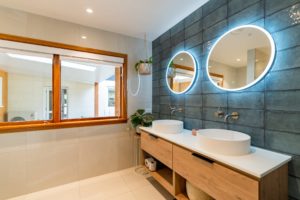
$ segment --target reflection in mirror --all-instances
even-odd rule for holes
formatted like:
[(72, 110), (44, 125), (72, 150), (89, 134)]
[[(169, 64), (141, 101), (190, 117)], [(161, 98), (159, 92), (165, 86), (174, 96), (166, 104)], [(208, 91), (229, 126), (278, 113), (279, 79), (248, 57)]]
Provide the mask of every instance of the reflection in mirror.
[(2, 91), (0, 114), (0, 122), (20, 122), (24, 121), (51, 120), (52, 118), (47, 117), (44, 112), (46, 104), (45, 95), (43, 89), (52, 87), (52, 55), (41, 53), (34, 53), (29, 51), (17, 50), (5, 48), (0, 48), (0, 78), (3, 82), (1, 87)]
[(223, 35), (215, 44), (212, 48), (209, 55), (207, 65), (207, 71), (211, 81), (219, 88), (227, 90), (240, 90), (251, 86), (258, 82), (268, 71), (273, 61), (275, 52), (275, 47), (274, 42), (270, 34), (263, 29), (256, 26), (248, 25), (236, 28)]
[(180, 94), (186, 92), (192, 86), (196, 76), (197, 71), (196, 64), (195, 60), (191, 54), (187, 52), (179, 52), (173, 57), (169, 63), (166, 74), (167, 84), (169, 88), (173, 93)]

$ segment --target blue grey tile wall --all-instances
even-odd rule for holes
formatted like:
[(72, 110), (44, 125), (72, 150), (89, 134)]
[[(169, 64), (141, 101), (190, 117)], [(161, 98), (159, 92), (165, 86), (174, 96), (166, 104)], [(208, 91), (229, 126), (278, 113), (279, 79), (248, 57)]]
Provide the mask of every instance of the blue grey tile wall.
[[(184, 112), (171, 117), (185, 121), (185, 129), (202, 128), (221, 128), (235, 130), (247, 133), (252, 136), (252, 145), (292, 155), (293, 159), (289, 166), (289, 193), (290, 199), (300, 199), (300, 23), (290, 17), (291, 10), (300, 12), (300, 0), (211, 0), (153, 41), (153, 112), (156, 119), (166, 119), (171, 118), (168, 106), (170, 104), (184, 108)], [(275, 60), (271, 70), (264, 79), (252, 87), (240, 92), (225, 92), (213, 86), (206, 74), (205, 64), (209, 50), (218, 37), (231, 28), (245, 24), (253, 24), (263, 27), (269, 31), (274, 38), (277, 50)], [(183, 95), (174, 95), (168, 89), (164, 78), (168, 61), (178, 50), (186, 50), (192, 53), (196, 59), (199, 67), (198, 79), (192, 89)], [(225, 123), (213, 115), (219, 107), (227, 112), (238, 111), (241, 117), (238, 121)]]

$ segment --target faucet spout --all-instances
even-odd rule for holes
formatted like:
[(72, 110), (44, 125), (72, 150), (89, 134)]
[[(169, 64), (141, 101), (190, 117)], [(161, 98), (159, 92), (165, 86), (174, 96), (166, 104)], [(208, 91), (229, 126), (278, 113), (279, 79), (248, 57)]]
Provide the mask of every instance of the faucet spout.
[(228, 121), (228, 119), (238, 120), (239, 116), (239, 113), (237, 112), (233, 112), (230, 114), (226, 114), (224, 118), (224, 122), (227, 123)]

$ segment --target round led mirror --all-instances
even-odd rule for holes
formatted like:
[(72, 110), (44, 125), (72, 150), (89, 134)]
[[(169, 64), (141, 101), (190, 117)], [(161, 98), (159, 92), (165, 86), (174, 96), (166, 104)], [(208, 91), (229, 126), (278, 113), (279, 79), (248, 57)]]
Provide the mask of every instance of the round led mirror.
[(197, 69), (196, 62), (193, 56), (189, 53), (185, 51), (181, 51), (176, 54), (170, 61), (167, 68), (166, 73), (166, 81), (169, 88), (173, 93), (177, 94), (181, 94), (187, 92), (192, 86), (195, 80), (197, 72)]
[(232, 29), (219, 38), (213, 46), (208, 56), (207, 65), (207, 73), (211, 82), (218, 88), (230, 91), (235, 91), (247, 88), (253, 85), (263, 78), (270, 68), (273, 62), (275, 53), (275, 46), (272, 36), (265, 30), (257, 26), (249, 25), (245, 25)]

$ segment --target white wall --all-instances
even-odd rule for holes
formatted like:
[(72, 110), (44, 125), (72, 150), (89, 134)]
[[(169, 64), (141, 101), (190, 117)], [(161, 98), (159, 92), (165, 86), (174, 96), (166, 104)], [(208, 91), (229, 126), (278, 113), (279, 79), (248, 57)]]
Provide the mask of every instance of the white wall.
[[(128, 132), (126, 124), (89, 127), (70, 129), (45, 131), (27, 132), (12, 134), (0, 134), (0, 199), (4, 199), (26, 193), (35, 191), (81, 179), (102, 174), (132, 166), (133, 164), (133, 136), (131, 132)], [(144, 42), (141, 40), (125, 36), (52, 19), (0, 7), (0, 33), (5, 33), (82, 46), (123, 53), (128, 54), (128, 83), (136, 84), (135, 80), (136, 74), (134, 70), (134, 63), (138, 60), (144, 57)], [(142, 81), (142, 91), (135, 97), (128, 95), (128, 114), (132, 113), (138, 108), (151, 107), (152, 93), (152, 86), (151, 77), (145, 77)], [(85, 34), (88, 38), (86, 41), (81, 39), (81, 34)], [(151, 44), (149, 43), (149, 48), (148, 52), (151, 52)]]

